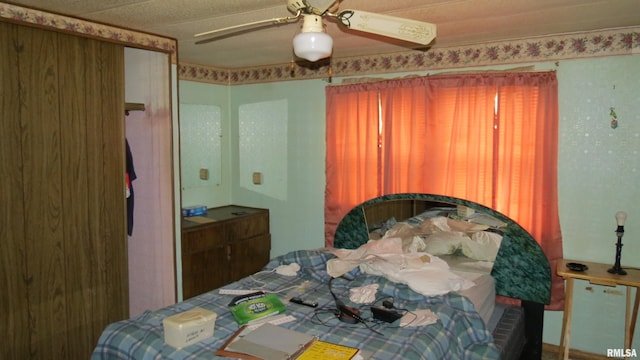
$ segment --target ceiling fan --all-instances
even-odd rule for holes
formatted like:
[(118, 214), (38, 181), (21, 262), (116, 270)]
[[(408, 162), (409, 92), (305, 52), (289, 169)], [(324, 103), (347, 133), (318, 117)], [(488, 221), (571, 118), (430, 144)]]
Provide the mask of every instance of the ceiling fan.
[[(332, 38), (326, 33), (323, 21), (325, 16), (336, 21), (345, 28), (402, 40), (427, 46), (436, 36), (436, 26), (430, 23), (374, 13), (358, 10), (346, 10), (338, 11), (341, 0), (287, 0), (287, 9), (295, 15), (252, 22), (195, 34), (196, 39), (231, 33), (237, 31), (244, 31), (258, 27), (296, 22), (302, 17), (303, 21), (301, 32), (296, 35), (293, 41), (294, 53), (299, 57), (313, 62), (330, 56), (332, 52), (333, 42)], [(211, 40), (202, 40), (195, 43), (200, 44)]]

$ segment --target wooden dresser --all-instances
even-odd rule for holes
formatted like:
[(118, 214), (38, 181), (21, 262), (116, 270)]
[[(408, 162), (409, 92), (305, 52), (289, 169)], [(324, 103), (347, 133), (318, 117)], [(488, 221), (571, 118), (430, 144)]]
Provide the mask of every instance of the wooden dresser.
[(269, 260), (270, 256), (271, 240), (269, 226), (269, 210), (232, 205), (209, 209), (206, 215), (191, 220), (211, 221), (202, 223), (191, 221), (186, 218), (182, 219), (182, 266), (183, 300), (214, 289), (259, 271)]

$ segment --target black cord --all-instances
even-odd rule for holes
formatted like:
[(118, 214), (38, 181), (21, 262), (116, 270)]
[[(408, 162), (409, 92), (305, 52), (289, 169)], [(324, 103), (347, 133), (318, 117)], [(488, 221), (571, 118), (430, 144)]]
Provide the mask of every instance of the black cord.
[[(370, 320), (375, 326), (370, 326), (364, 318), (357, 316), (363, 321), (358, 321), (370, 330), (382, 336), (385, 335), (378, 331), (373, 327), (382, 327), (390, 329), (402, 328), (409, 327), (412, 323), (418, 319), (418, 315), (409, 309), (403, 308), (399, 308), (394, 305), (396, 299), (392, 296), (384, 296), (375, 299), (374, 301), (369, 303), (360, 305), (358, 309), (361, 312), (369, 307), (381, 302), (385, 308), (394, 309), (397, 311), (403, 312), (403, 316), (407, 314), (413, 315), (413, 319), (403, 326), (390, 326), (390, 324), (381, 320)], [(319, 317), (319, 313), (331, 313), (336, 317), (340, 317), (340, 309), (316, 309), (312, 320), (315, 318), (318, 322), (315, 324), (320, 324), (326, 326), (332, 326), (326, 321), (322, 321)], [(329, 282), (329, 290), (338, 307), (346, 305), (339, 299), (332, 290), (332, 280), (335, 278), (331, 278)]]
[(358, 322), (364, 325), (368, 329), (384, 337), (384, 334), (374, 329), (368, 324), (366, 320), (361, 317), (360, 314), (356, 314), (353, 310), (357, 310), (357, 309), (349, 307), (342, 302), (335, 294), (332, 289), (332, 282), (335, 278), (331, 277), (329, 281), (329, 291), (335, 301), (337, 309), (337, 315), (339, 319), (343, 316), (354, 319)]
[[(340, 312), (338, 309), (324, 308), (322, 309), (316, 309), (313, 316), (312, 316), (311, 320), (313, 324), (317, 324), (329, 327), (334, 326), (334, 324), (330, 324), (330, 321), (338, 318)], [(382, 336), (385, 335), (371, 327), (366, 321), (360, 321), (352, 325), (362, 324), (368, 329)], [(320, 314), (331, 314), (332, 316), (328, 319), (324, 320), (320, 318)], [(348, 328), (359, 328), (359, 326), (351, 326)]]
[[(330, 326), (329, 321), (336, 318), (337, 316), (338, 311), (337, 309), (325, 308), (319, 308), (321, 309), (316, 309), (314, 310), (314, 314), (311, 319), (312, 323), (321, 325), (326, 326)], [(325, 313), (330, 313), (332, 316), (326, 321), (322, 321), (324, 320), (320, 319), (320, 314), (327, 314)]]

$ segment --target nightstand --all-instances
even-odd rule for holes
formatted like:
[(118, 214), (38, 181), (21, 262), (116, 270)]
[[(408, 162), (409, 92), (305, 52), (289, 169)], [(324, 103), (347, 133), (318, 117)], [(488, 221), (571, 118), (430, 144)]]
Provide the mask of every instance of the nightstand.
[[(613, 265), (598, 263), (563, 259), (563, 260), (557, 263), (557, 274), (566, 280), (566, 294), (561, 336), (560, 345), (561, 354), (564, 359), (568, 359), (570, 345), (569, 344), (571, 328), (571, 317), (573, 298), (573, 285), (574, 279), (585, 280), (597, 285), (612, 286), (622, 285), (627, 287), (626, 292), (626, 305), (625, 328), (624, 349), (630, 349), (634, 333), (640, 299), (638, 295), (638, 291), (640, 287), (640, 271), (629, 271), (627, 275), (612, 274), (607, 271)], [(584, 271), (574, 271), (567, 268), (566, 264), (572, 262), (578, 263), (586, 265), (588, 269)], [(631, 308), (632, 301), (631, 297), (634, 286), (636, 290), (635, 298), (633, 302), (633, 311)]]

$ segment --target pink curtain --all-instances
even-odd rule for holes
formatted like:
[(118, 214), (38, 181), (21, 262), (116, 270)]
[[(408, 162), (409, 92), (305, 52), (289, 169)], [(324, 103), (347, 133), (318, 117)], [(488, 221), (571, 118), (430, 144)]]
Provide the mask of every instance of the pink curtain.
[[(354, 206), (370, 198), (389, 193), (408, 192), (422, 192), (460, 197), (486, 205), (509, 216), (529, 231), (540, 244), (550, 261), (552, 270), (562, 255), (562, 240), (559, 223), (557, 194), (558, 110), (556, 72), (535, 72), (437, 76), (385, 81), (379, 83), (331, 87), (327, 88), (327, 178), (325, 220), (326, 245), (331, 246), (335, 229), (341, 218)], [(562, 309), (564, 290), (562, 278), (553, 275), (552, 303), (549, 308)]]
[(556, 265), (563, 257), (561, 228), (559, 220), (557, 175), (558, 161), (558, 99), (557, 80), (555, 72), (546, 73), (517, 74), (501, 79), (499, 97), (498, 119), (499, 123), (498, 140), (496, 147), (500, 156), (496, 171), (501, 175), (496, 178), (495, 191), (492, 207), (514, 219), (534, 236), (549, 259), (552, 272), (552, 299), (548, 309), (562, 310), (564, 303), (564, 280), (555, 274)]
[(420, 78), (409, 80), (390, 81), (383, 104), (385, 125), (383, 129), (386, 166), (381, 169), (386, 179), (384, 193), (411, 192), (427, 192), (437, 194), (453, 195), (486, 204), (491, 192), (490, 178), (492, 173), (492, 145), (493, 105), (495, 101), (495, 87), (483, 85), (483, 78), (465, 77)]
[(381, 195), (379, 191), (380, 180), (378, 171), (380, 154), (378, 128), (378, 91), (370, 90), (358, 85), (327, 88), (327, 129), (326, 133), (327, 155), (332, 160), (326, 162), (325, 223), (325, 245), (332, 246), (334, 230), (342, 218), (350, 209), (364, 199), (372, 198)]

